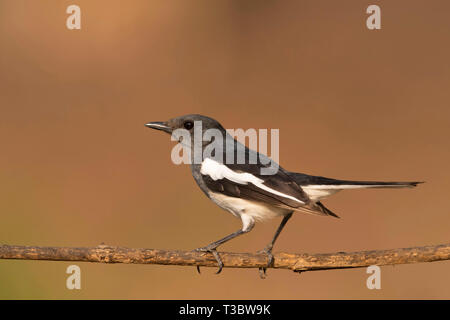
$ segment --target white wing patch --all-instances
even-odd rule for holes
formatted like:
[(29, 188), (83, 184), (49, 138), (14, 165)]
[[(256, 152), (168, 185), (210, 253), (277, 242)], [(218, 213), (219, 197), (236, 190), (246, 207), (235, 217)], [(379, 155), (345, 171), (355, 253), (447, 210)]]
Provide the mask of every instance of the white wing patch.
[(302, 204), (305, 202), (299, 200), (294, 197), (290, 196), (268, 187), (263, 184), (265, 181), (249, 173), (238, 173), (232, 170), (223, 164), (220, 163), (209, 158), (206, 158), (202, 163), (200, 173), (204, 175), (209, 175), (214, 181), (223, 179), (225, 178), (238, 184), (246, 185), (250, 183), (261, 189), (276, 195), (293, 200)]

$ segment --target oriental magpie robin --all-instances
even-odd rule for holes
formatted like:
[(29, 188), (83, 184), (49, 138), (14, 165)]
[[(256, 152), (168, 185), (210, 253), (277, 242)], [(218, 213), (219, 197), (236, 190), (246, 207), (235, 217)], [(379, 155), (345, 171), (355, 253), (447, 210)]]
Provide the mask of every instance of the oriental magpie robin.
[[(272, 248), (280, 233), (294, 212), (302, 212), (317, 215), (339, 217), (327, 208), (320, 201), (339, 191), (347, 189), (372, 188), (394, 188), (413, 187), (422, 182), (385, 182), (340, 180), (292, 172), (285, 170), (266, 156), (248, 148), (232, 137), (217, 120), (201, 115), (193, 114), (179, 117), (163, 122), (151, 122), (146, 124), (147, 127), (163, 131), (170, 134), (183, 145), (190, 154), (189, 158), (192, 175), (200, 188), (208, 198), (221, 207), (241, 219), (242, 223), (241, 229), (223, 238), (197, 250), (213, 254), (219, 266), (217, 273), (221, 272), (223, 264), (216, 250), (220, 245), (238, 236), (251, 231), (256, 221), (268, 219), (280, 216), (282, 220), (271, 241), (262, 251), (268, 255), (268, 268), (273, 264)], [(264, 175), (263, 171), (275, 165), (276, 170)], [(260, 268), (260, 274), (263, 278), (267, 268)], [(208, 135), (210, 139), (204, 139), (208, 130), (214, 133)], [(239, 156), (243, 156), (244, 161), (237, 161)], [(219, 142), (221, 135), (224, 140)], [(215, 148), (210, 148), (214, 144)]]

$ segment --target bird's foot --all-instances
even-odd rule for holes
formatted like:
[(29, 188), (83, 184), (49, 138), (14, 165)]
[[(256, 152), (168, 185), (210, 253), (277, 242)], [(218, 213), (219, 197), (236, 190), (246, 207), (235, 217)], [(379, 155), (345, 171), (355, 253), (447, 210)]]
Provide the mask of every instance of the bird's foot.
[(266, 270), (273, 265), (274, 258), (272, 252), (272, 246), (267, 246), (262, 250), (257, 251), (258, 254), (266, 254), (268, 258), (268, 262), (266, 266), (267, 267), (263, 267), (259, 268), (259, 274), (261, 279), (265, 279), (266, 277)]
[[(216, 273), (217, 274), (221, 273), (222, 270), (224, 265), (215, 247), (205, 246), (207, 247), (198, 248), (193, 251), (201, 252), (205, 252), (213, 254), (213, 255), (216, 260), (218, 264), (218, 269)], [(200, 268), (201, 267), (197, 266), (197, 271), (200, 275)]]

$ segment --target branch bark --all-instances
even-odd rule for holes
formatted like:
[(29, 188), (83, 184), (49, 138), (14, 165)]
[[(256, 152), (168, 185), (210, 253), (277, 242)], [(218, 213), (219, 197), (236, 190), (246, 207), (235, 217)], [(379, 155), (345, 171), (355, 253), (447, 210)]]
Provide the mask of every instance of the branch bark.
[[(138, 249), (100, 245), (96, 247), (47, 247), (3, 245), (0, 248), (0, 259), (40, 260), (57, 261), (68, 261), (106, 263), (148, 264), (216, 267), (217, 263), (212, 254), (192, 251), (179, 251), (152, 249)], [(288, 269), (298, 272), (322, 270), (366, 267), (372, 265), (391, 265), (450, 260), (450, 243), (438, 245), (384, 250), (362, 251), (349, 253), (343, 252), (319, 254), (307, 254), (275, 253), (272, 268), (283, 269)], [(225, 267), (238, 268), (254, 268), (265, 267), (267, 263), (267, 257), (263, 254), (241, 253), (219, 252)]]

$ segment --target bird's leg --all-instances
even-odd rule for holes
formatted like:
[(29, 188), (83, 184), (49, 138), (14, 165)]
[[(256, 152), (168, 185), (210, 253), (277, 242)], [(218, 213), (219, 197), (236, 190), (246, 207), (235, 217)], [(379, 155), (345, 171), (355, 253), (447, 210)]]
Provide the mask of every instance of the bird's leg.
[(261, 268), (259, 268), (260, 277), (264, 280), (266, 273), (266, 269), (272, 265), (273, 263), (273, 257), (272, 250), (275, 242), (286, 224), (291, 217), (293, 213), (291, 211), (290, 213), (283, 217), (283, 218), (273, 237), (271, 242), (262, 250), (257, 252), (260, 253), (264, 253), (268, 255), (268, 262), (267, 267)]
[[(217, 247), (230, 240), (240, 235), (249, 231), (250, 230), (239, 230), (223, 238), (208, 245), (207, 246), (196, 249), (195, 251), (206, 252), (212, 253), (218, 264), (218, 271), (215, 273), (219, 274), (222, 270), (223, 266), (223, 263), (216, 249)], [(197, 268), (198, 273), (200, 273), (200, 268), (198, 265)]]

